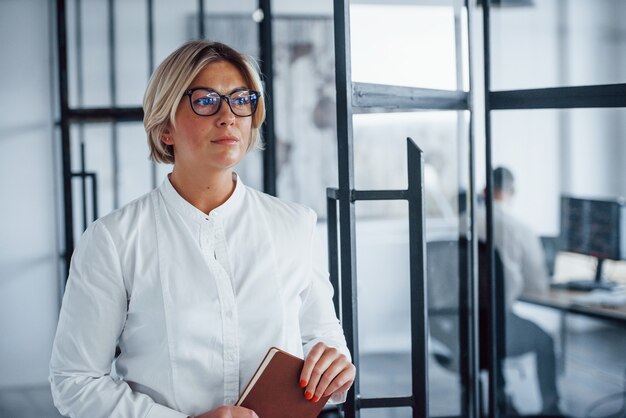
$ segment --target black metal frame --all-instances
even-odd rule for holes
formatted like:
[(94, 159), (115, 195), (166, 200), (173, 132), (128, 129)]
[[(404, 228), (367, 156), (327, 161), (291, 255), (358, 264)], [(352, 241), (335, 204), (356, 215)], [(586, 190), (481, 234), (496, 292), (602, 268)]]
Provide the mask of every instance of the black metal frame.
[(468, 110), (469, 93), (462, 91), (451, 91), (397, 86), (363, 83), (353, 83), (352, 90), (352, 103), (354, 113), (365, 113), (374, 110), (378, 112), (383, 111), (387, 112), (394, 111), (421, 110)]
[[(505, 318), (496, 318), (496, 304), (505, 303), (497, 300), (497, 284), (494, 265), (495, 253), (493, 238), (493, 184), (491, 156), (491, 115), (489, 110), (491, 105), (490, 84), (490, 19), (490, 0), (485, 0), (482, 5), (483, 15), (484, 81), (485, 125), (486, 183), (485, 197), (486, 203), (486, 232), (487, 256), (484, 261), (490, 276), (488, 289), (489, 295), (488, 317), (491, 321), (486, 324), (480, 324), (487, 327), (487, 332), (482, 334), (479, 343), (479, 347), (488, 347), (491, 342), (497, 341), (496, 331), (499, 320)], [(499, 401), (498, 394), (498, 384), (499, 376), (496, 369), (500, 366), (497, 359), (501, 356), (498, 349), (495, 345), (487, 351), (488, 373), (488, 390), (487, 411), (489, 418), (498, 417), (500, 412), (498, 408)]]
[[(459, 342), (465, 342), (467, 349), (460, 354), (461, 410), (461, 415), (471, 418), (480, 416), (482, 403), (480, 387), (479, 362), (479, 328), (478, 313), (479, 305), (478, 298), (477, 259), (478, 249), (476, 237), (475, 216), (475, 198), (476, 194), (475, 179), (475, 151), (473, 105), (473, 96), (469, 95), (467, 105), (471, 115), (469, 122), (468, 161), (468, 184), (466, 200), (467, 212), (466, 219), (470, 223), (465, 225), (465, 231), (461, 231), (461, 235), (470, 238), (460, 239), (460, 254), (465, 254), (465, 257), (459, 257)], [(474, 80), (474, 74), (471, 68), (473, 46), (472, 37), (468, 35), (469, 92), (473, 92)], [(464, 6), (467, 13), (467, 26), (469, 31), (474, 25), (474, 5), (473, 0), (464, 0)]]
[[(355, 275), (343, 276), (339, 284), (339, 268), (337, 226), (337, 200), (341, 209), (347, 206), (353, 208), (356, 201), (381, 200), (407, 200), (409, 205), (410, 280), (411, 332), (412, 395), (408, 397), (362, 398), (357, 394), (358, 378), (351, 390), (346, 407), (347, 417), (358, 415), (358, 410), (365, 408), (396, 407), (413, 407), (413, 417), (426, 417), (428, 412), (428, 337), (426, 291), (426, 279), (424, 225), (423, 159), (421, 150), (411, 139), (407, 137), (408, 177), (408, 190), (350, 190), (346, 193), (340, 189), (327, 189), (329, 265), (331, 276), (331, 282), (336, 290), (335, 295), (335, 307), (341, 314), (343, 325), (353, 323), (353, 335), (346, 335), (349, 347), (354, 357), (353, 361), (358, 365), (358, 329), (356, 325), (357, 309), (356, 287), (352, 280)], [(341, 269), (355, 272), (355, 266), (347, 266), (341, 262)], [(339, 223), (344, 232), (344, 223)], [(345, 289), (353, 289), (349, 294)], [(342, 238), (341, 244), (346, 245)]]
[[(352, 132), (351, 73), (351, 67), (349, 17), (349, 2), (338, 0), (334, 0), (334, 21), (335, 47), (337, 118), (338, 174), (339, 186), (336, 197), (339, 201), (339, 219), (341, 264), (340, 269), (331, 266), (330, 271), (339, 270), (341, 277), (341, 288), (335, 288), (335, 293), (341, 296), (341, 319), (348, 346), (358, 371), (358, 341), (356, 269), (355, 216), (355, 207), (350, 195), (354, 187), (354, 178)], [(357, 370), (357, 375), (353, 385), (348, 393), (347, 400), (344, 406), (344, 411), (347, 418), (358, 417), (357, 397), (359, 392), (359, 378)], [(331, 258), (336, 258), (337, 249), (333, 248), (329, 253)], [(333, 277), (332, 282), (337, 283), (339, 278)], [(328, 216), (329, 222), (333, 214), (329, 212)], [(333, 242), (329, 236), (329, 246)], [(333, 206), (329, 201), (328, 206)]]
[(505, 91), (489, 91), (490, 110), (532, 109), (562, 109), (585, 108), (610, 108), (626, 106), (626, 83), (618, 84), (560, 87), (549, 88)]
[(273, 38), (272, 23), (271, 0), (259, 0), (259, 7), (263, 14), (263, 18), (260, 24), (259, 36), (261, 69), (264, 84), (266, 111), (266, 119), (262, 129), (262, 135), (265, 145), (265, 150), (263, 154), (263, 186), (265, 192), (275, 196), (277, 192), (276, 186), (277, 160), (276, 155), (275, 126), (273, 106), (272, 100), (274, 91), (273, 82)]
[(71, 181), (72, 177), (71, 168), (70, 141), (69, 98), (69, 94), (67, 70), (67, 44), (66, 15), (65, 0), (57, 0), (57, 13), (56, 17), (57, 41), (57, 50), (59, 65), (59, 105), (60, 119), (59, 124), (61, 137), (63, 186), (64, 232), (65, 250), (64, 254), (65, 266), (65, 273), (69, 270), (71, 255), (74, 248), (73, 225), (72, 188)]
[[(501, 110), (563, 109), (586, 108), (603, 108), (626, 107), (626, 83), (612, 84), (544, 88), (503, 91), (492, 91), (490, 86), (491, 74), (490, 41), (490, 9), (494, 0), (483, 1), (483, 30), (484, 74), (486, 155), (485, 163), (486, 177), (486, 224), (487, 254), (486, 262), (491, 278), (490, 294), (491, 302), (490, 307), (492, 322), (487, 325), (490, 331), (492, 341), (497, 341), (496, 331), (498, 327), (498, 321), (505, 320), (493, 314), (504, 301), (495, 298), (501, 284), (496, 280), (494, 261), (495, 257), (493, 221), (493, 197), (491, 112)], [(498, 388), (504, 383), (498, 381), (497, 367), (501, 367), (499, 359), (504, 355), (503, 348), (496, 345), (490, 355), (488, 402), (489, 407), (488, 411), (489, 417), (498, 417), (502, 414), (498, 406), (503, 404), (503, 400), (498, 398)], [(567, 308), (568, 312), (581, 313), (575, 308)]]
[[(339, 188), (327, 190), (329, 269), (335, 290), (335, 307), (340, 314), (348, 345), (358, 370), (359, 357), (356, 283), (355, 218), (355, 202), (361, 200), (409, 200), (409, 239), (410, 251), (412, 391), (411, 396), (361, 399), (358, 373), (344, 406), (345, 418), (359, 417), (361, 409), (374, 408), (412, 407), (412, 417), (428, 417), (428, 339), (424, 226), (422, 164), (422, 153), (411, 139), (407, 139), (407, 147), (409, 186), (407, 190), (354, 190), (354, 177), (352, 115), (356, 113), (419, 110), (471, 110), (470, 98), (467, 92), (424, 89), (351, 82), (349, 0), (334, 0), (335, 55), (336, 71), (338, 155)], [(463, 251), (460, 270), (467, 276), (461, 278), (460, 294), (460, 311), (467, 315), (467, 321), (461, 321), (459, 334), (463, 345), (469, 348), (462, 358), (461, 382), (470, 389), (479, 386), (474, 334), (477, 315), (475, 271), (475, 251)], [(476, 390), (463, 390), (461, 411), (469, 411), (470, 416), (477, 416), (473, 411), (478, 411)], [(473, 134), (469, 133), (469, 149), (473, 151)], [(473, 217), (473, 200), (470, 200), (469, 213)], [(475, 249), (473, 233), (469, 241)], [(473, 172), (468, 177), (473, 181)]]
[[(72, 178), (79, 178), (82, 182), (82, 212), (83, 228), (88, 225), (86, 181), (91, 180), (92, 191), (93, 219), (97, 217), (97, 174), (86, 170), (84, 163), (84, 149), (81, 149), (82, 156), (81, 171), (72, 172), (70, 125), (75, 124), (80, 125), (81, 147), (83, 146), (82, 135), (82, 125), (86, 123), (108, 122), (112, 123), (112, 154), (117, 156), (117, 122), (139, 122), (143, 120), (143, 111), (141, 107), (117, 107), (116, 102), (114, 10), (116, 0), (107, 0), (108, 41), (111, 106), (99, 108), (83, 108), (79, 97), (78, 109), (69, 107), (68, 59), (68, 40), (66, 16), (66, 0), (56, 0), (56, 26), (59, 85), (59, 118), (56, 124), (60, 129), (63, 188), (63, 214), (64, 250), (62, 254), (66, 278), (74, 248), (74, 222), (72, 184)], [(272, 47), (271, 0), (259, 0), (259, 8), (265, 17), (261, 22), (259, 40), (261, 55), (261, 68), (264, 76), (266, 103), (266, 123), (263, 128), (263, 136), (266, 145), (263, 155), (263, 178), (264, 190), (268, 193), (276, 195), (276, 149), (274, 139), (274, 118), (270, 100), (273, 96), (272, 71)], [(154, 68), (154, 0), (146, 0), (147, 13), (148, 69), (151, 75)], [(201, 39), (205, 37), (205, 26), (204, 19), (205, 11), (204, 0), (198, 0), (198, 33)], [(117, 158), (113, 158), (114, 196), (114, 207), (119, 205)], [(156, 164), (151, 163), (151, 185), (156, 188)], [(80, 1), (76, 0), (78, 12), (76, 16), (78, 35), (80, 39)], [(77, 76), (79, 80), (79, 96), (82, 95), (82, 72), (80, 64), (77, 69)], [(79, 63), (81, 51), (81, 39), (77, 41)]]
[[(426, 315), (424, 295), (424, 275), (423, 218), (419, 194), (421, 189), (421, 174), (417, 164), (419, 151), (408, 142), (410, 182), (408, 190), (378, 190), (362, 191), (354, 189), (352, 131), (352, 114), (376, 111), (441, 110), (472, 110), (471, 96), (464, 92), (424, 89), (350, 82), (349, 0), (334, 0), (337, 101), (339, 189), (328, 189), (329, 264), (332, 282), (336, 290), (335, 307), (341, 315), (349, 347), (358, 363), (355, 237), (355, 202), (361, 200), (408, 200), (410, 208), (411, 284), (413, 364), (413, 391), (410, 397), (360, 399), (358, 376), (343, 409), (347, 418), (357, 417), (361, 408), (412, 406), (414, 416), (428, 416), (426, 351)], [(484, 96), (485, 104), (487, 195), (487, 233), (488, 255), (486, 261), (492, 276), (491, 305), (493, 310), (497, 306), (494, 269), (492, 186), (492, 153), (491, 112), (495, 110), (560, 109), (626, 107), (626, 84), (597, 85), (504, 91), (490, 91), (490, 1), (483, 1)], [(72, 172), (70, 125), (94, 122), (114, 122), (113, 133), (117, 122), (143, 120), (143, 112), (140, 107), (122, 108), (115, 106), (115, 78), (111, 70), (112, 108), (70, 108), (69, 103), (66, 0), (56, 0), (57, 10), (56, 18), (59, 96), (59, 121), (63, 181), (64, 241), (65, 272), (69, 269), (69, 261), (74, 248), (74, 224), (72, 180), (76, 178), (82, 181), (83, 201), (82, 219), (85, 226), (89, 220), (87, 208), (87, 180), (92, 182), (92, 218), (97, 217), (97, 179), (94, 173), (87, 171), (84, 162), (84, 148), (80, 171)], [(462, 416), (477, 417), (480, 413), (477, 352), (479, 343), (484, 346), (485, 341), (477, 341), (477, 315), (476, 244), (473, 233), (469, 233), (471, 240), (459, 244), (471, 246), (460, 268), (460, 340), (468, 349), (461, 357)], [(272, 105), (273, 87), (271, 0), (259, 0), (259, 7), (263, 13), (259, 38), (267, 104), (267, 119), (262, 131), (266, 149), (263, 155), (264, 191), (276, 195), (276, 159)], [(496, 374), (500, 353), (494, 352), (489, 369), (488, 412), (490, 417), (499, 417)], [(146, 0), (148, 20), (148, 50), (149, 72), (154, 69), (154, 0)], [(470, 120), (469, 157), (469, 195), (474, 196), (474, 142)], [(113, 0), (108, 1), (110, 68), (114, 68)], [(198, 0), (198, 34), (204, 38), (204, 0)], [(465, 0), (470, 28), (475, 1)], [(474, 200), (469, 198), (469, 219), (474, 220)], [(489, 326), (494, 341), (497, 317)], [(152, 165), (152, 183), (156, 186), (156, 169)]]
[[(80, 153), (81, 171), (72, 173), (72, 178), (79, 178), (81, 181), (81, 190), (84, 201), (82, 207), (82, 221), (83, 229), (86, 229), (90, 222), (95, 221), (98, 217), (98, 209), (97, 186), (97, 173), (86, 171), (85, 146), (81, 141), (80, 148)], [(89, 218), (87, 205), (85, 204), (87, 193), (87, 179), (91, 180), (92, 214), (91, 218)]]

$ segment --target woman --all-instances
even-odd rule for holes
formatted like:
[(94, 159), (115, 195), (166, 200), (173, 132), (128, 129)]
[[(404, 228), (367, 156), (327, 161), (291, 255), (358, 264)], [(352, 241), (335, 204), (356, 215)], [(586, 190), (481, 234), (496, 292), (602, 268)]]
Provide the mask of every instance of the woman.
[(85, 417), (257, 417), (253, 411), (233, 405), (270, 346), (277, 346), (306, 359), (300, 382), (305, 398), (314, 401), (327, 394), (340, 399), (354, 381), (355, 371), (332, 305), (332, 288), (320, 264), (315, 237), (315, 215), (311, 210), (247, 188), (232, 169), (257, 143), (265, 111), (259, 74), (253, 61), (224, 44), (192, 40), (171, 54), (156, 70), (149, 83), (144, 99), (144, 121), (153, 160), (175, 164), (171, 173), (157, 189), (91, 224), (74, 252), (51, 359), (51, 385), (56, 407), (65, 415)]

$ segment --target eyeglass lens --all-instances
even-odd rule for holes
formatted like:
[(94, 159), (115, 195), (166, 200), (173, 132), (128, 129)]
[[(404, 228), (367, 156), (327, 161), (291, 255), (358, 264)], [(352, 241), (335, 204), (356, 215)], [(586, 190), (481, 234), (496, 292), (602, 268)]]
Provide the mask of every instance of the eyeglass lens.
[(258, 96), (256, 92), (249, 90), (242, 90), (234, 92), (229, 95), (222, 96), (218, 93), (214, 91), (206, 89), (198, 89), (191, 92), (191, 103), (194, 111), (200, 115), (210, 116), (218, 112), (222, 101), (222, 97), (225, 97), (232, 112), (238, 116), (250, 116), (255, 112), (258, 101)]

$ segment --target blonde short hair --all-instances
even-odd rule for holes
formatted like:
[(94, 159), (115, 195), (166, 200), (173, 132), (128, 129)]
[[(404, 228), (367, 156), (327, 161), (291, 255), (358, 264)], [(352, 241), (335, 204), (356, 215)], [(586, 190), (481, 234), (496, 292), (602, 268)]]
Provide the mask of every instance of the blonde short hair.
[(144, 97), (143, 103), (144, 117), (143, 122), (148, 138), (148, 142), (150, 149), (150, 158), (155, 161), (170, 164), (174, 164), (174, 150), (172, 145), (165, 144), (162, 139), (163, 134), (169, 126), (175, 127), (175, 115), (184, 93), (194, 79), (207, 65), (215, 62), (224, 61), (231, 63), (240, 71), (246, 83), (248, 88), (260, 92), (261, 96), (256, 112), (252, 117), (252, 130), (247, 152), (254, 147), (262, 148), (260, 128), (265, 118), (265, 108), (263, 88), (257, 63), (252, 57), (241, 53), (222, 43), (203, 40), (195, 40), (187, 42), (173, 52), (156, 68), (149, 81)]

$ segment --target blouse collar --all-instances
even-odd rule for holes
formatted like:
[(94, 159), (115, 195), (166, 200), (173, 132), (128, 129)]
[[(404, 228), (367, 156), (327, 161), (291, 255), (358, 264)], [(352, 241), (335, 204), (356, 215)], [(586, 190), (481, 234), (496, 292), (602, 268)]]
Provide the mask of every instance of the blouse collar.
[(235, 183), (235, 188), (232, 194), (223, 204), (212, 210), (209, 214), (205, 214), (182, 197), (171, 184), (168, 174), (159, 188), (160, 192), (167, 204), (172, 206), (177, 211), (184, 216), (199, 222), (208, 220), (210, 218), (227, 216), (231, 213), (238, 207), (242, 200), (245, 192), (245, 186), (239, 176), (233, 171), (233, 180)]

